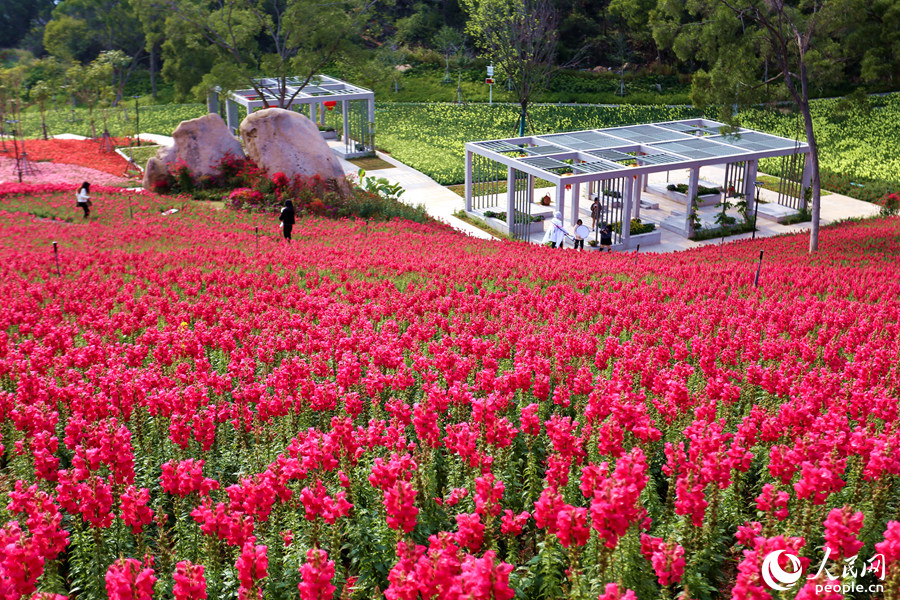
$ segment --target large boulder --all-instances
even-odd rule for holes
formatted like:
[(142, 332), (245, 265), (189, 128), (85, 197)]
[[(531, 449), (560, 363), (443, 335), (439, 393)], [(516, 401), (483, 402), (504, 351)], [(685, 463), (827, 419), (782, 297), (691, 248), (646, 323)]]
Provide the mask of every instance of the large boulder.
[(241, 158), (245, 156), (239, 140), (231, 134), (226, 124), (218, 114), (210, 113), (201, 117), (181, 122), (172, 134), (174, 144), (170, 146), (161, 148), (155, 158), (150, 159), (144, 173), (143, 186), (151, 190), (157, 181), (164, 180), (174, 164), (182, 161), (196, 176), (215, 175), (218, 163), (228, 154)]
[(247, 116), (240, 125), (240, 133), (246, 149), (246, 155), (270, 176), (281, 171), (289, 177), (300, 175), (304, 177), (321, 176), (330, 187), (342, 195), (350, 192), (340, 162), (323, 139), (315, 123), (299, 113), (279, 108), (270, 108), (257, 111)]
[[(162, 182), (166, 182), (168, 178), (168, 169), (166, 163), (162, 160), (156, 157), (151, 157), (148, 161), (143, 174), (143, 187), (148, 190), (156, 191), (156, 186)], [(168, 149), (162, 148), (161, 151)]]

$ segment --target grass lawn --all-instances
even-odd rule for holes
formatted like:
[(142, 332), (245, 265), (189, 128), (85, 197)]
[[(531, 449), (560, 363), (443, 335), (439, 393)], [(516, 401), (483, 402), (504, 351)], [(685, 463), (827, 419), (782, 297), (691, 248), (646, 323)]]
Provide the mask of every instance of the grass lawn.
[(125, 147), (119, 148), (122, 152), (124, 154), (142, 168), (146, 165), (147, 161), (152, 157), (156, 156), (157, 152), (161, 146), (157, 145), (151, 145), (149, 146)]

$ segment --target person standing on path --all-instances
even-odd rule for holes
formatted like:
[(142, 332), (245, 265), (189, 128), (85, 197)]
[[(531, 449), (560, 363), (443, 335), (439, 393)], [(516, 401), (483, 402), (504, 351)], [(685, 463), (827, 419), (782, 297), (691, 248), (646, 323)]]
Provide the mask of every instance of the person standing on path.
[(577, 225), (574, 231), (575, 238), (574, 245), (574, 249), (583, 251), (585, 239), (590, 236), (590, 231), (587, 226), (584, 225), (582, 219), (577, 219)]
[(285, 202), (279, 217), (283, 231), (283, 235), (287, 242), (291, 243), (291, 235), (292, 229), (295, 223), (295, 210), (291, 200), (287, 199)]
[(601, 206), (599, 200), (599, 196), (595, 195), (592, 203), (590, 207), (590, 212), (592, 223), (591, 230), (593, 231), (597, 229), (598, 224), (601, 212)]
[(562, 218), (562, 213), (558, 211), (554, 213), (554, 217), (550, 222), (550, 227), (546, 232), (543, 239), (542, 244), (551, 243), (551, 248), (563, 248), (563, 243), (564, 239), (568, 234), (564, 228)]
[(600, 231), (600, 241), (601, 245), (605, 247), (611, 252), (612, 238), (612, 228), (610, 224), (606, 224)]
[(85, 181), (76, 193), (76, 207), (83, 209), (83, 219), (88, 219), (90, 212), (90, 207), (92, 204), (90, 197), (90, 186), (89, 182)]

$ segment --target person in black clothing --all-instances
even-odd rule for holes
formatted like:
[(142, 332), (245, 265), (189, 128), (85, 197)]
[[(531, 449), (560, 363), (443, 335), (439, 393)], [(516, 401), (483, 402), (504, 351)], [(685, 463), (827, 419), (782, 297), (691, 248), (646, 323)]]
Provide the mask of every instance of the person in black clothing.
[(612, 227), (607, 223), (600, 231), (600, 241), (601, 245), (610, 248), (612, 244)]
[(291, 234), (293, 226), (295, 223), (295, 211), (291, 200), (286, 200), (282, 209), (279, 219), (282, 224), (284, 238), (290, 243), (291, 239)]

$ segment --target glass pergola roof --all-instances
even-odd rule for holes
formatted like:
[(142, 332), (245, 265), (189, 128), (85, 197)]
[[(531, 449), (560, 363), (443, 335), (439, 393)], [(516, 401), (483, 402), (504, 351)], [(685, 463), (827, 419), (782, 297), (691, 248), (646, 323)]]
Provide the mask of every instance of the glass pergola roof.
[(804, 153), (809, 151), (806, 143), (744, 128), (723, 134), (726, 128), (724, 124), (706, 119), (687, 119), (678, 121), (634, 125), (593, 130), (555, 133), (519, 138), (471, 142), (466, 144), (467, 151), (484, 156), (525, 172), (557, 182), (562, 172), (573, 173), (567, 182), (592, 181), (630, 174), (638, 174)]
[[(332, 99), (342, 100), (375, 98), (372, 91), (326, 75), (315, 75), (304, 87), (303, 80), (296, 78), (286, 78), (284, 86), (285, 98), (294, 98), (292, 104), (302, 104)], [(231, 98), (238, 103), (247, 106), (256, 106), (263, 103), (262, 97), (271, 101), (280, 99), (282, 92), (282, 81), (277, 78), (261, 78), (253, 81), (257, 84), (262, 95), (255, 89), (238, 90), (231, 93)]]

